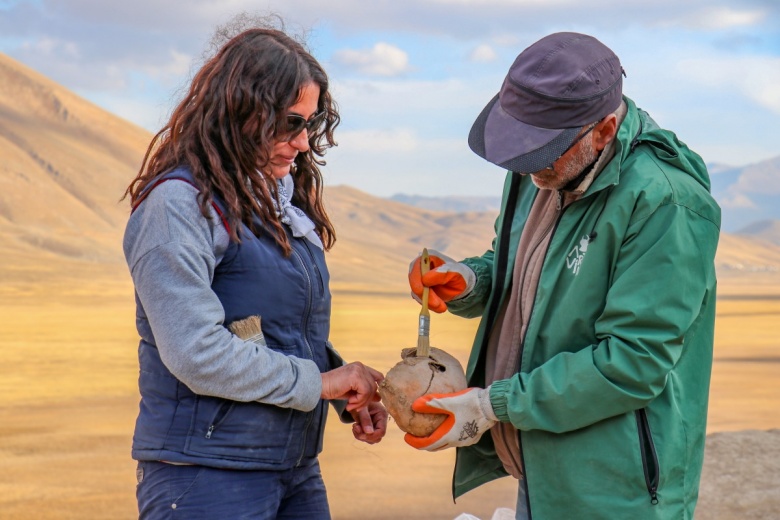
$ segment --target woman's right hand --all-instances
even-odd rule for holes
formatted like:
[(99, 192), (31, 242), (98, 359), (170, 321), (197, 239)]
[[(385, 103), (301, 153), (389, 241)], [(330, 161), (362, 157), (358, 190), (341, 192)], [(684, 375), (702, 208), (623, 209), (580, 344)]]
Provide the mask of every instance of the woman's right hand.
[(380, 401), (380, 397), (377, 391), (377, 383), (381, 382), (384, 378), (383, 374), (359, 362), (353, 362), (321, 374), (322, 388), (321, 398), (329, 400), (336, 399), (347, 399), (347, 411), (352, 411), (360, 409), (372, 402)]

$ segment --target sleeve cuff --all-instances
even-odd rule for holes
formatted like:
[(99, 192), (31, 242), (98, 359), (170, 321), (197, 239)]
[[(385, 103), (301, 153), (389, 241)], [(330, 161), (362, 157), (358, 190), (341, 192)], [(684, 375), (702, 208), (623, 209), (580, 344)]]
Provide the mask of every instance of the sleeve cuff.
[(320, 397), (322, 393), (322, 378), (319, 369), (314, 361), (301, 359), (296, 359), (293, 363), (295, 364), (298, 372), (298, 384), (295, 386), (300, 389), (296, 398), (297, 403), (290, 407), (303, 411), (310, 411), (314, 409), (320, 401)]
[(508, 414), (507, 395), (510, 384), (510, 380), (499, 380), (492, 383), (489, 388), (489, 392), (490, 402), (494, 412), (499, 421), (504, 422), (510, 422), (510, 418)]
[(480, 407), (485, 417), (491, 421), (497, 422), (499, 420), (494, 411), (491, 404), (489, 395), (490, 387), (486, 389), (480, 390), (478, 395)]
[[(466, 294), (448, 302), (448, 308), (457, 312), (458, 309), (467, 308), (476, 301), (479, 301), (486, 292), (486, 288), (482, 286), (485, 280), (490, 280), (491, 274), (486, 266), (479, 262), (470, 262), (468, 258), (461, 262), (468, 267), (474, 274), (475, 278), (474, 284), (470, 291)], [(487, 286), (487, 291), (491, 288)]]

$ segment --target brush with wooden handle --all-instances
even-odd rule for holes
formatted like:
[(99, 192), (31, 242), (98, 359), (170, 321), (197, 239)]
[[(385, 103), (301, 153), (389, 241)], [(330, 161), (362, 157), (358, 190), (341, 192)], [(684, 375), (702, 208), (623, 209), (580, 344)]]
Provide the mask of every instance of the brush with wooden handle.
[[(419, 316), (418, 337), (416, 357), (429, 357), (430, 353), (429, 333), (430, 331), (430, 313), (428, 308), (429, 288), (424, 285), (421, 300), (421, 310)], [(423, 276), (430, 270), (430, 260), (427, 248), (423, 248), (421, 258), (420, 269)]]
[[(419, 317), (418, 342), (416, 348), (403, 348), (400, 361), (388, 371), (384, 379), (379, 385), (379, 393), (386, 408), (401, 430), (417, 437), (427, 437), (444, 422), (446, 415), (439, 413), (417, 413), (410, 407), (417, 398), (427, 394), (443, 394), (461, 391), (467, 387), (467, 382), (463, 368), (458, 360), (440, 348), (430, 347), (429, 340), (430, 319), (429, 304), (429, 288), (424, 286), (420, 302), (422, 306)], [(430, 259), (428, 250), (424, 248), (420, 258), (420, 271), (423, 276), (430, 271)]]

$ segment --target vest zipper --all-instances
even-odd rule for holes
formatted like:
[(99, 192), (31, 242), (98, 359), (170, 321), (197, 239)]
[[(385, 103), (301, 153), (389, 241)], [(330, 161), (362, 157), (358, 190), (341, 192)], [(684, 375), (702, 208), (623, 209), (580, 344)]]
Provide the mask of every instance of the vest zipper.
[(638, 428), (639, 442), (645, 482), (653, 506), (659, 503), (657, 493), (660, 471), (658, 458), (648, 421), (645, 408), (635, 411), (635, 414)]
[[(307, 297), (305, 311), (303, 316), (302, 329), (302, 336), (311, 359), (314, 360), (314, 356), (313, 351), (307, 337), (308, 323), (309, 316), (311, 312), (312, 286), (311, 276), (300, 253), (293, 247), (292, 250), (293, 256), (299, 261), (306, 280), (307, 290)], [(315, 406), (315, 411), (308, 412), (305, 426), (302, 437), (300, 456), (296, 462), (296, 467), (300, 466), (306, 450), (306, 443), (308, 435), (308, 431), (314, 416), (317, 409)]]
[(228, 402), (224, 402), (220, 407), (214, 417), (211, 421), (205, 436), (206, 439), (210, 439), (214, 431), (217, 427), (221, 425), (234, 403)]
[(324, 283), (322, 275), (317, 265), (316, 258), (315, 260), (314, 255), (311, 250), (307, 239), (303, 239), (303, 243), (306, 248), (310, 258), (319, 283), (320, 293), (324, 295)]

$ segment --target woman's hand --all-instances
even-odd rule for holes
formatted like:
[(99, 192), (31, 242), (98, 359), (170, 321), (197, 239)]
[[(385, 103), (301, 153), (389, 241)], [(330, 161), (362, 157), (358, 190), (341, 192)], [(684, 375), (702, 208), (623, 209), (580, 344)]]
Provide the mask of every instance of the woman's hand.
[(329, 400), (336, 399), (347, 399), (346, 409), (350, 412), (357, 411), (373, 402), (377, 402), (381, 399), (377, 391), (377, 383), (384, 379), (383, 374), (359, 362), (353, 362), (321, 374), (322, 388), (321, 398)]
[(388, 413), (384, 406), (378, 402), (371, 402), (365, 407), (351, 413), (355, 421), (352, 428), (355, 439), (371, 444), (378, 443), (385, 436), (387, 425)]

